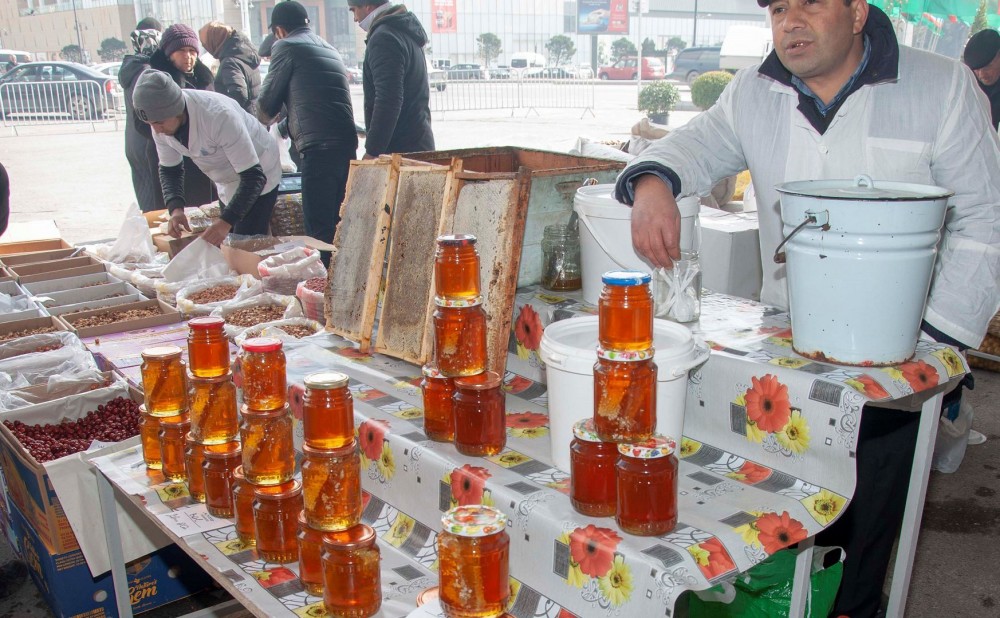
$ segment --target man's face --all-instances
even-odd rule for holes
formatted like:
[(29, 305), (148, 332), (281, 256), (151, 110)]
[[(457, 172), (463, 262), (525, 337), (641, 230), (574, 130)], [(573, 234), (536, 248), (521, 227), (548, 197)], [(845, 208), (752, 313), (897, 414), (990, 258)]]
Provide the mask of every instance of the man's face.
[(854, 36), (862, 31), (867, 17), (867, 4), (865, 0), (852, 0), (848, 6), (843, 0), (774, 0), (768, 8), (771, 14), (774, 48), (783, 65), (793, 74), (803, 80), (822, 79), (835, 75), (843, 70), (843, 64), (850, 52), (855, 40)]
[(171, 136), (175, 135), (184, 120), (184, 115), (183, 113), (177, 116), (160, 121), (152, 122), (148, 122), (153, 131), (159, 134)]
[(350, 6), (349, 9), (353, 15), (355, 23), (360, 23), (377, 7), (369, 5), (364, 6)]
[(991, 62), (984, 66), (973, 71), (978, 80), (985, 86), (991, 86), (1000, 81), (1000, 51)]
[(184, 73), (190, 73), (192, 72), (198, 57), (198, 51), (191, 47), (184, 47), (170, 54), (170, 60), (177, 69)]

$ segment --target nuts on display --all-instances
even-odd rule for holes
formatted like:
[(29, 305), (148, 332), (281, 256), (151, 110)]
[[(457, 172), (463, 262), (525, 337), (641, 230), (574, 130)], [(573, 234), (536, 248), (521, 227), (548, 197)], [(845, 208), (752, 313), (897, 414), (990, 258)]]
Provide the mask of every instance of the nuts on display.
[[(32, 335), (56, 332), (56, 328), (52, 326), (48, 326), (46, 327), (40, 327), (32, 329), (25, 329), (4, 334), (0, 334), (0, 342), (10, 341), (11, 340)], [(38, 351), (44, 351), (46, 350), (39, 349)]]
[(235, 297), (238, 290), (238, 286), (232, 285), (217, 285), (212, 287), (202, 290), (189, 296), (188, 300), (196, 304), (204, 304), (229, 300)]
[(227, 323), (233, 325), (241, 327), (250, 327), (265, 322), (275, 321), (283, 318), (286, 308), (282, 305), (262, 305), (241, 309), (229, 314), (226, 318)]
[(121, 311), (110, 311), (76, 320), (73, 320), (73, 325), (78, 328), (95, 327), (160, 315), (160, 311), (159, 307), (146, 307), (148, 308), (133, 309)]

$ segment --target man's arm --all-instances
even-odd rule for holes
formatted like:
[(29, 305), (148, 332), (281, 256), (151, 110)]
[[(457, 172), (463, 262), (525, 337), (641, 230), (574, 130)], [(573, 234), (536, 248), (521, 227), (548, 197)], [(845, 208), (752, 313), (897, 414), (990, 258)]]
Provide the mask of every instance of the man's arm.
[(269, 125), (280, 112), (286, 101), (293, 69), (292, 52), (291, 45), (284, 41), (275, 41), (272, 52), (271, 62), (257, 101), (257, 117), (264, 125)]
[[(376, 36), (370, 43), (367, 52), (374, 84), (375, 96), (372, 115), (365, 142), (366, 156), (376, 157), (386, 152), (396, 127), (403, 104), (405, 71), (404, 65), (405, 53), (399, 42), (392, 35)], [(414, 60), (424, 62), (423, 57)]]
[(168, 224), (168, 234), (176, 238), (180, 237), (183, 230), (192, 231), (183, 210), (186, 204), (184, 188), (184, 179), (183, 156), (165, 142), (165, 138), (154, 133), (153, 137), (157, 152), (159, 164), (159, 177), (163, 198), (170, 217)]

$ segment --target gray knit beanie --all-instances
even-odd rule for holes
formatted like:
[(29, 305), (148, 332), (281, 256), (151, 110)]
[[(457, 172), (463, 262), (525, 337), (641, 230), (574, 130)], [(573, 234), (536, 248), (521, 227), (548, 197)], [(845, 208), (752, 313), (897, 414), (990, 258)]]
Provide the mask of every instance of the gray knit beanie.
[(181, 115), (185, 108), (185, 103), (181, 89), (166, 72), (154, 70), (147, 70), (141, 74), (134, 89), (133, 96), (133, 103), (136, 113), (144, 122), (157, 122)]

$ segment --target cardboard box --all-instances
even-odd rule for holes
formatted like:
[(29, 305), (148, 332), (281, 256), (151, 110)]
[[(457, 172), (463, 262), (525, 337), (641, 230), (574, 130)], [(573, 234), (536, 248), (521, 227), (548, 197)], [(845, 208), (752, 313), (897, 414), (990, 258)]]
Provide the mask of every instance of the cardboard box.
[(80, 290), (104, 284), (117, 283), (122, 283), (121, 280), (107, 272), (103, 271), (79, 276), (45, 280), (23, 284), (22, 287), (33, 296), (47, 296), (52, 293), (73, 290)]
[(34, 305), (33, 306), (34, 308), (18, 311), (2, 314), (0, 314), (0, 323), (4, 323), (48, 316), (50, 314)]
[(0, 293), (10, 296), (18, 296), (23, 295), (25, 291), (16, 281), (10, 280), (0, 281)]
[(700, 211), (701, 245), (699, 256), (703, 274), (702, 284), (704, 288), (721, 293), (759, 301), (762, 282), (762, 265), (759, 244), (759, 230), (756, 212), (744, 213), (731, 213), (703, 206)]
[(48, 308), (52, 308), (108, 299), (120, 295), (126, 296), (131, 295), (141, 295), (138, 289), (127, 282), (117, 280), (113, 283), (101, 283), (81, 288), (35, 294), (36, 299), (44, 299), (44, 305)]
[[(182, 316), (177, 310), (162, 301), (154, 300), (146, 300), (103, 309), (82, 312), (63, 317), (57, 318), (67, 324), (68, 328), (77, 334), (80, 338), (98, 336), (113, 333), (118, 333), (157, 326), (182, 322)], [(144, 308), (154, 307), (159, 309), (159, 315), (98, 326), (78, 328), (74, 324), (84, 318), (112, 311), (124, 311)]]
[(60, 237), (61, 235), (53, 220), (36, 220), (29, 222), (14, 222), (10, 223), (0, 242), (0, 255), (7, 255), (28, 252), (68, 248), (72, 246)]
[(201, 235), (201, 232), (193, 233), (183, 232), (181, 238), (174, 238), (168, 235), (157, 233), (153, 234), (152, 239), (157, 251), (163, 252), (167, 252), (171, 259), (185, 247)]
[(65, 248), (42, 251), (35, 251), (8, 255), (4, 255), (0, 261), (5, 266), (11, 267), (16, 266), (69, 258), (82, 253), (82, 249), (76, 248)]
[(47, 308), (47, 312), (51, 315), (56, 316), (61, 316), (80, 312), (113, 307), (121, 305), (134, 303), (148, 300), (146, 297), (138, 293), (134, 293), (123, 296), (119, 296), (57, 306), (51, 306)]
[(105, 273), (107, 268), (102, 262), (73, 268), (56, 270), (29, 275), (19, 277), (19, 282), (23, 285), (44, 281), (69, 278), (92, 274)]
[(14, 275), (20, 278), (21, 277), (56, 271), (61, 271), (103, 263), (90, 256), (82, 256), (15, 265), (10, 267)]
[(33, 329), (47, 326), (51, 326), (56, 330), (61, 331), (65, 331), (69, 330), (65, 324), (56, 318), (49, 316), (44, 317), (38, 317), (13, 321), (9, 322), (0, 323), (0, 340), (7, 334), (17, 331)]
[[(175, 345), (181, 348), (183, 361), (187, 362), (187, 342), (188, 328), (185, 321), (171, 324), (133, 331), (86, 338), (81, 341), (93, 355), (99, 369), (103, 371), (114, 371), (127, 380), (129, 385), (140, 389), (142, 383), (140, 369), (142, 361), (141, 352), (148, 348), (169, 345)], [(233, 358), (239, 349), (230, 342), (230, 351)]]

